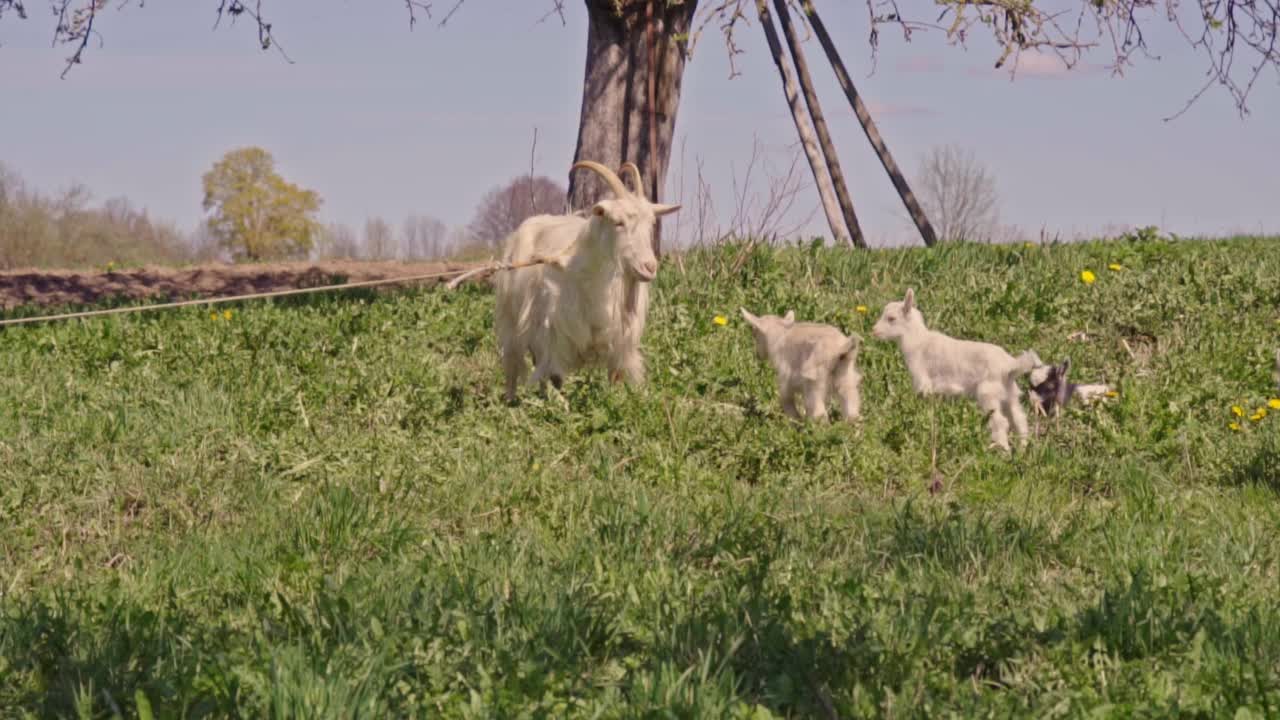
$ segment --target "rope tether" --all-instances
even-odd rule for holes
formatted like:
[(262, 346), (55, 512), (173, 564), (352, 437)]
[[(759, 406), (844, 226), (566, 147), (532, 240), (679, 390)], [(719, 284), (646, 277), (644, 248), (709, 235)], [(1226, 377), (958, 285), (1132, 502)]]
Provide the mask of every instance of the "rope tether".
[(322, 286), (253, 293), (231, 296), (189, 300), (149, 305), (142, 305), (0, 320), (0, 327), (15, 325), (165, 309), (197, 305), (208, 305), (230, 302), (373, 286), (436, 279), (453, 275), (458, 276), (445, 285), (447, 289), (455, 289), (465, 279), (488, 275), (498, 271), (511, 270), (546, 263), (555, 263), (555, 259), (535, 258), (531, 260), (514, 263), (492, 262), (479, 268), (451, 270), (433, 273)]

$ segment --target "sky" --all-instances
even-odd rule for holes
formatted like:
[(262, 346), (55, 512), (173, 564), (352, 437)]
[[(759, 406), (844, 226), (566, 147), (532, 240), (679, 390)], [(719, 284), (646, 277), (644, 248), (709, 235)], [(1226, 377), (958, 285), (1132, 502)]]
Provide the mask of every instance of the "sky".
[[(321, 220), (359, 226), (376, 215), (396, 225), (409, 214), (434, 216), (455, 227), (468, 223), (485, 191), (529, 170), (531, 142), (536, 128), (535, 172), (564, 181), (572, 159), (580, 110), (587, 14), (581, 2), (566, 2), (565, 22), (546, 16), (550, 0), (467, 1), (443, 28), (438, 15), (411, 28), (400, 0), (269, 0), (264, 6), (292, 63), (258, 49), (251, 21), (213, 28), (215, 0), (136, 4), (100, 16), (101, 43), (91, 43), (83, 63), (59, 80), (70, 47), (50, 45), (54, 23), (42, 0), (31, 0), (26, 21), (8, 13), (0, 22), (0, 162), (44, 192), (84, 182), (99, 200), (120, 195), (189, 231), (202, 220), (200, 177), (226, 150), (256, 144), (272, 152), (284, 177), (322, 195)], [(882, 28), (873, 71), (864, 4), (822, 1), (818, 7), (898, 163), (912, 176), (931, 147), (955, 143), (976, 154), (996, 178), (1002, 222), (1038, 237), (1040, 231), (1074, 237), (1151, 224), (1182, 235), (1280, 231), (1280, 83), (1265, 75), (1250, 97), (1251, 114), (1242, 119), (1227, 92), (1211, 88), (1184, 116), (1166, 123), (1204, 83), (1205, 60), (1157, 13), (1146, 34), (1157, 60), (1141, 59), (1120, 78), (1102, 66), (1110, 59), (1102, 48), (1070, 72), (1051, 56), (1023, 55), (1017, 76), (991, 68), (998, 54), (990, 43), (951, 46), (941, 31), (917, 32), (908, 43), (894, 28)], [(700, 165), (722, 225), (733, 215), (735, 184), (758, 142), (773, 169), (784, 170), (796, 153), (795, 131), (762, 35), (754, 22), (741, 30), (735, 78), (715, 25), (708, 27), (687, 67), (666, 198), (685, 201), (680, 222), (693, 224), (693, 179)], [(804, 47), (863, 228), (874, 246), (915, 242), (903, 209), (814, 40)], [(790, 219), (806, 234), (828, 234), (811, 186), (799, 194)], [(763, 192), (768, 178), (757, 169), (753, 192)], [(802, 179), (812, 180), (802, 159)]]

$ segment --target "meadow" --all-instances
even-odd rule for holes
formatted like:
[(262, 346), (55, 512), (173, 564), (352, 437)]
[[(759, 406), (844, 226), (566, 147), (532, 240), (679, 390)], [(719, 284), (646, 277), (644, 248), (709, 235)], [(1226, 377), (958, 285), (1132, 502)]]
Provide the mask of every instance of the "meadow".
[[(1270, 375), (1280, 336), (1280, 239), (1172, 240), (1144, 235), (1101, 242), (852, 252), (815, 246), (705, 248), (663, 261), (645, 339), (651, 382), (639, 392), (606, 383), (600, 372), (571, 377), (562, 393), (503, 403), (487, 288), (359, 292), (0, 329), (0, 715), (7, 717), (1206, 717), (1259, 718), (1280, 715), (1280, 410), (1257, 414), (1277, 393)], [(1029, 449), (1007, 456), (988, 450), (984, 420), (972, 402), (915, 397), (898, 349), (869, 337), (880, 308), (912, 285), (930, 327), (1073, 363), (1073, 379), (1114, 383), (1118, 398), (1039, 422)], [(770, 370), (757, 361), (737, 307), (835, 323), (864, 337), (862, 423), (799, 424), (780, 414)]]

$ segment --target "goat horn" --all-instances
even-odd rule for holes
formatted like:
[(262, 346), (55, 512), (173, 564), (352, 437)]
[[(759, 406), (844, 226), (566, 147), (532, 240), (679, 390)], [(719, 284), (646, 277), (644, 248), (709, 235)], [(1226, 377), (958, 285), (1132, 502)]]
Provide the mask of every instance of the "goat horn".
[(599, 174), (615, 193), (618, 197), (623, 198), (631, 195), (621, 180), (615, 173), (605, 166), (597, 162), (584, 160), (574, 163), (571, 167), (571, 171), (582, 168), (591, 170)]
[(619, 169), (620, 173), (629, 173), (633, 184), (635, 187), (634, 194), (638, 195), (641, 199), (646, 199), (642, 178), (638, 166), (630, 160), (623, 163)]

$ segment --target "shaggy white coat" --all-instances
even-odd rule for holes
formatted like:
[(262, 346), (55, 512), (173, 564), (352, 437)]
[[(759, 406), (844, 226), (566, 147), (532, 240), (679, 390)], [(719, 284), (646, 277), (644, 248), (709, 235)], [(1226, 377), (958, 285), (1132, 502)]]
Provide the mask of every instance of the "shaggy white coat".
[(805, 414), (809, 419), (822, 420), (827, 418), (826, 401), (830, 398), (837, 402), (843, 417), (851, 422), (860, 418), (860, 386), (862, 377), (855, 364), (862, 339), (856, 335), (846, 336), (834, 326), (815, 323), (795, 322), (793, 310), (782, 317), (773, 315), (755, 316), (744, 308), (739, 309), (754, 335), (757, 358), (769, 363), (775, 371), (782, 409), (788, 416), (800, 418), (796, 405), (797, 396), (803, 399)]
[(1029, 350), (1015, 358), (1002, 348), (990, 343), (957, 339), (926, 327), (922, 314), (915, 305), (913, 289), (908, 288), (904, 300), (888, 303), (871, 331), (874, 337), (896, 343), (902, 351), (916, 391), (923, 395), (968, 396), (985, 412), (990, 413), (989, 426), (992, 444), (1003, 450), (1009, 450), (1008, 430), (1011, 424), (1024, 446), (1028, 435), (1027, 419), (1021, 405), (1017, 379), (1042, 363), (1036, 354)]
[(649, 203), (640, 191), (629, 193), (614, 174), (596, 163), (578, 163), (603, 175), (618, 196), (595, 203), (589, 215), (538, 215), (525, 220), (506, 240), (503, 260), (509, 264), (546, 258), (550, 262), (499, 273), (495, 280), (495, 326), (505, 377), (507, 402), (516, 402), (517, 388), (529, 371), (524, 357), (531, 356), (534, 368), (530, 382), (543, 390), (548, 379), (558, 388), (566, 375), (585, 367), (605, 366), (611, 380), (642, 384), (645, 376), (644, 359), (639, 350), (649, 303), (649, 283), (655, 278), (659, 264), (652, 248), (653, 228), (659, 216), (678, 210), (680, 206)]

